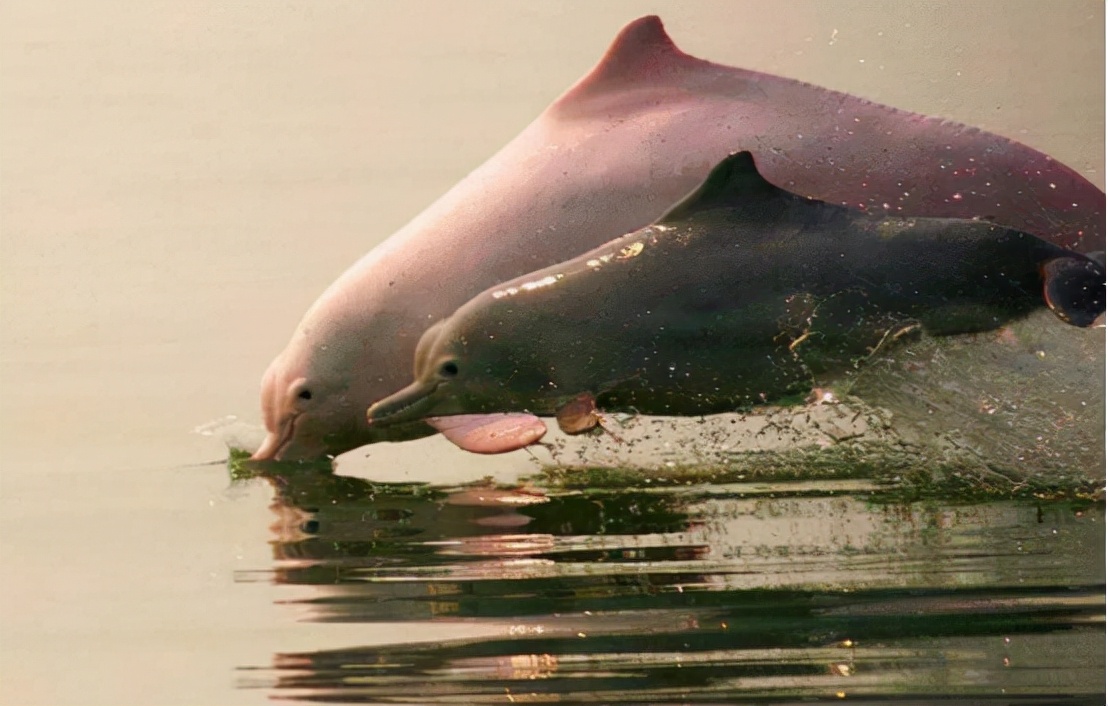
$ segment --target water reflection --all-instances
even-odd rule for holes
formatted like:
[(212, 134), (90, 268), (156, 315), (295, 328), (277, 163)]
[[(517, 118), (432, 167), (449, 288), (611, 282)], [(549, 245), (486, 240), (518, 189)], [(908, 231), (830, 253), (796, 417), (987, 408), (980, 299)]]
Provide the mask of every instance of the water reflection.
[(1010, 500), (968, 505), (933, 499), (909, 503), (876, 501), (878, 487), (861, 480), (820, 482), (650, 487), (573, 491), (526, 487), (385, 485), (308, 468), (266, 473), (275, 490), (274, 567), (240, 575), (241, 581), (270, 581), (303, 587), (295, 602), (318, 622), (468, 622), (488, 625), (492, 637), (276, 654), (271, 665), (247, 665), (242, 686), (254, 686), (262, 673), (277, 696), (338, 702), (495, 703), (526, 702), (753, 702), (864, 697), (926, 703), (941, 695), (970, 703), (1032, 699), (1096, 700), (1104, 688), (1104, 504)]

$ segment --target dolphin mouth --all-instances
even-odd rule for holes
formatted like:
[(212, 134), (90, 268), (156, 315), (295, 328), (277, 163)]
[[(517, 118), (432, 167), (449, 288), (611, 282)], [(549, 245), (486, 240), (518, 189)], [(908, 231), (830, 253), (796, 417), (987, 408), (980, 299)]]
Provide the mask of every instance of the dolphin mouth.
[(268, 432), (262, 445), (250, 458), (254, 461), (269, 461), (280, 460), (280, 456), (288, 447), (295, 435), (295, 428), (301, 414), (298, 413), (290, 416), (286, 423), (282, 425), (277, 432)]
[(367, 411), (367, 420), (371, 426), (384, 426), (419, 420), (426, 418), (433, 404), (432, 395), (438, 388), (441, 382), (425, 383), (416, 381), (403, 389), (373, 404)]

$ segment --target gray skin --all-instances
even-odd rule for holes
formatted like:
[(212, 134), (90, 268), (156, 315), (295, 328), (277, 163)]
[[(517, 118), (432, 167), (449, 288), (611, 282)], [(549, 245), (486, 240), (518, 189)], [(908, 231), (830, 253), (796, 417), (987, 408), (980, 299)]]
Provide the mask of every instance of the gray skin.
[(601, 408), (657, 415), (702, 415), (764, 405), (798, 403), (815, 387), (857, 368), (866, 357), (912, 330), (941, 335), (993, 330), (1046, 304), (1067, 323), (1088, 327), (1104, 310), (1104, 263), (1064, 249), (1033, 236), (984, 221), (871, 216), (848, 208), (803, 198), (773, 186), (760, 175), (749, 152), (741, 152), (719, 164), (700, 188), (654, 224), (573, 259), (487, 290), (426, 332), (417, 347), (414, 384), (369, 408), (370, 423), (385, 426), (432, 416), (510, 411), (552, 416), (591, 396)]

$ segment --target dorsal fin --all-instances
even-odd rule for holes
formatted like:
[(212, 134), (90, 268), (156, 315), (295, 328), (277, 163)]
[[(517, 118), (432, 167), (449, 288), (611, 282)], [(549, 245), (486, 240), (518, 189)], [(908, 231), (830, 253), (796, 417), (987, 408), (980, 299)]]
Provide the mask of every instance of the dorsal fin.
[(586, 98), (593, 94), (643, 80), (654, 80), (672, 70), (676, 65), (688, 62), (707, 63), (683, 53), (667, 34), (660, 18), (651, 14), (632, 21), (620, 31), (596, 66), (556, 101), (553, 107), (565, 108), (569, 104)]
[(661, 223), (685, 219), (698, 212), (740, 204), (751, 200), (790, 194), (767, 181), (758, 170), (751, 152), (741, 151), (731, 155), (714, 167), (703, 183), (695, 190), (655, 221)]
[(667, 55), (683, 55), (666, 32), (660, 17), (651, 15), (632, 21), (619, 32), (595, 68), (585, 77), (585, 81), (594, 81), (628, 78), (633, 75), (641, 73)]

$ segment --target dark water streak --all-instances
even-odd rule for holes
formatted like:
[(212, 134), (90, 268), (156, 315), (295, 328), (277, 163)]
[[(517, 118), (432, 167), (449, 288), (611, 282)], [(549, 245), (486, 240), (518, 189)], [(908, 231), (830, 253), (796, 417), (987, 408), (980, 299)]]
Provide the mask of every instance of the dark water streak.
[(238, 579), (310, 587), (310, 597), (295, 599), (313, 622), (463, 624), (489, 625), (491, 637), (426, 643), (399, 643), (300, 653), (276, 652), (271, 665), (243, 665), (240, 687), (270, 689), (276, 698), (353, 703), (785, 703), (814, 700), (919, 703), (1104, 703), (1104, 503), (1001, 500), (968, 504), (936, 499), (891, 503), (863, 482), (649, 487), (580, 491), (378, 484), (308, 468), (265, 475), (275, 490), (274, 567), (241, 574)]

